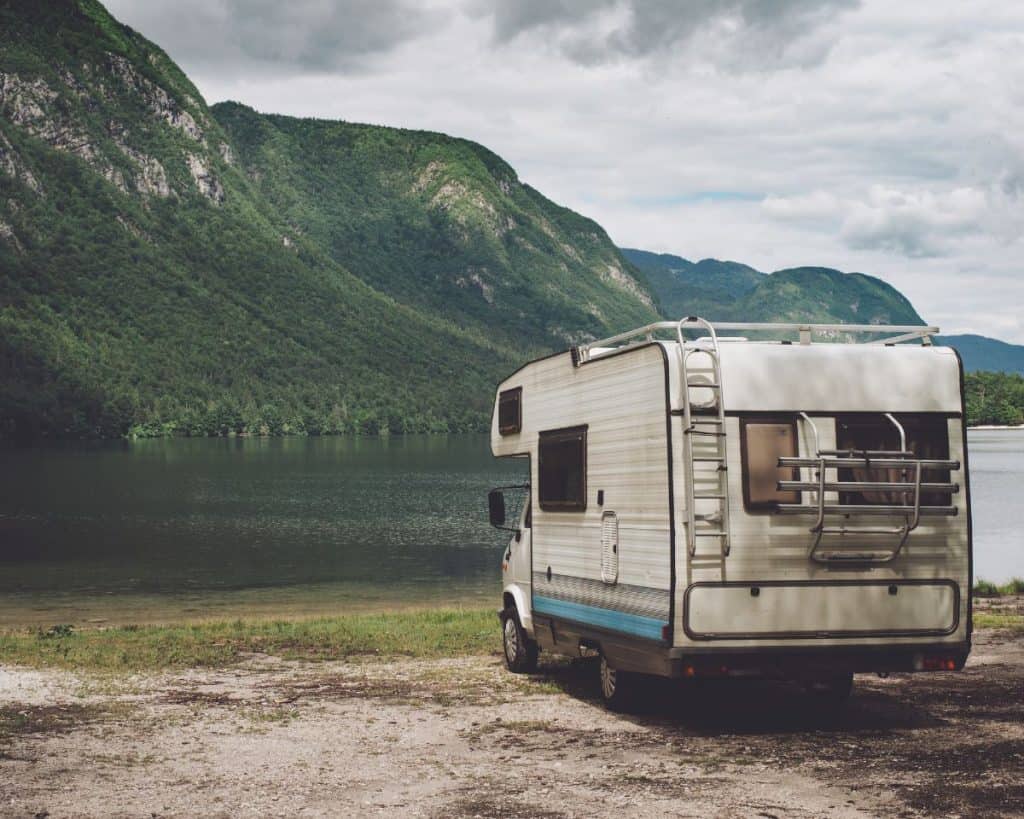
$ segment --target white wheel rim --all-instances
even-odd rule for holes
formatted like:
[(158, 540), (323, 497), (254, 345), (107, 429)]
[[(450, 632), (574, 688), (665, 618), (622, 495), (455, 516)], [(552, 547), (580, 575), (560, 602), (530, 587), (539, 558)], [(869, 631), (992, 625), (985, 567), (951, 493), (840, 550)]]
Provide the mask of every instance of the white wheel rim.
[(603, 655), (601, 659), (600, 670), (602, 693), (606, 699), (610, 699), (615, 695), (616, 681), (616, 671), (607, 662)]
[(512, 663), (518, 658), (519, 648), (518, 631), (514, 619), (510, 617), (506, 621), (504, 627), (504, 646), (507, 659)]

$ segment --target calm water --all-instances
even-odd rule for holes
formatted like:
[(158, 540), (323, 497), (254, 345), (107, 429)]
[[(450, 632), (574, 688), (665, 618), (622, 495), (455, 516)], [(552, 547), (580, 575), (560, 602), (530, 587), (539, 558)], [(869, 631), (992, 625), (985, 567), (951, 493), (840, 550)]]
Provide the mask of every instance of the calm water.
[(486, 523), (486, 489), (525, 478), (525, 464), (491, 457), (486, 436), (412, 437), (384, 439), (208, 439), (102, 443), (5, 450), (0, 475), (0, 622), (44, 622), (63, 615), (68, 622), (110, 619), (140, 621), (256, 612), (276, 613), (347, 610), (442, 601), (496, 603), (502, 536)]
[[(491, 458), (486, 435), (373, 439), (180, 440), (83, 444), (0, 450), (0, 624), (106, 621), (139, 622), (247, 614), (323, 613), (445, 602), (496, 603), (502, 536), (487, 526), (485, 492), (491, 486), (523, 480), (525, 464)], [(1024, 431), (979, 431), (969, 434), (975, 524), (976, 575), (999, 581), (1024, 574), (1024, 550), (1020, 531), (1024, 516)]]

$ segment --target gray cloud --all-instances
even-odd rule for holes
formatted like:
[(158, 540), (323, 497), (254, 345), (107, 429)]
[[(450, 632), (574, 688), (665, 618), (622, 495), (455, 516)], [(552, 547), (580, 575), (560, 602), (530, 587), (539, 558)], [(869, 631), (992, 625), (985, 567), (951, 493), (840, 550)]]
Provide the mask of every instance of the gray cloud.
[(815, 36), (843, 12), (860, 6), (858, 0), (645, 0), (479, 0), (472, 6), (478, 14), (487, 13), (493, 16), (495, 38), (506, 44), (526, 33), (538, 31), (552, 40), (565, 55), (582, 64), (598, 64), (618, 60), (673, 54), (678, 49), (723, 67), (736, 69), (815, 64), (825, 58), (832, 40)]
[(214, 67), (225, 73), (297, 73), (305, 71), (350, 71), (362, 68), (372, 56), (389, 52), (408, 40), (428, 34), (444, 22), (449, 13), (424, 7), (413, 0), (291, 0), (285, 4), (276, 0), (180, 0), (174, 3), (139, 3), (132, 0), (110, 0), (109, 7), (116, 16), (123, 8), (133, 25), (162, 46), (177, 59), (191, 66)]

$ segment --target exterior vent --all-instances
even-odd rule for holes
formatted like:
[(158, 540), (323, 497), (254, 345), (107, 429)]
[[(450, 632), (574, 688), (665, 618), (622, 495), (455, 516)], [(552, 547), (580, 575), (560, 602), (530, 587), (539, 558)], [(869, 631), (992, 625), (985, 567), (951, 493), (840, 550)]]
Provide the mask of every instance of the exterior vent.
[(612, 511), (607, 511), (602, 514), (601, 537), (601, 569), (602, 581), (607, 584), (613, 584), (617, 583), (619, 562), (618, 547), (618, 522), (616, 513)]

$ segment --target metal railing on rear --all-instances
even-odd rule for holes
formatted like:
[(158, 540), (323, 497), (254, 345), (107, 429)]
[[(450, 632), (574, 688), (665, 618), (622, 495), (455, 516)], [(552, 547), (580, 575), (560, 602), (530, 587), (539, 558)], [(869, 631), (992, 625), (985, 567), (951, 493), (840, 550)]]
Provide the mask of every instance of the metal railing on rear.
[[(911, 534), (919, 526), (922, 517), (955, 516), (959, 512), (953, 504), (922, 505), (922, 493), (957, 494), (960, 490), (959, 484), (951, 481), (923, 482), (923, 470), (960, 470), (960, 461), (917, 458), (907, 447), (905, 429), (889, 412), (885, 415), (896, 427), (900, 436), (901, 450), (822, 450), (818, 448), (818, 432), (807, 413), (799, 413), (812, 430), (816, 451), (815, 457), (780, 457), (777, 464), (779, 468), (814, 469), (813, 480), (777, 481), (779, 491), (812, 492), (816, 496), (812, 504), (778, 504), (777, 513), (792, 515), (813, 514), (817, 517), (810, 531), (814, 537), (808, 553), (809, 558), (821, 563), (848, 562), (890, 562), (899, 555)], [(888, 535), (897, 539), (889, 549), (866, 551), (837, 550), (830, 552), (819, 551), (824, 537), (832, 535), (843, 537), (853, 535)], [(862, 469), (869, 474), (874, 469), (899, 470), (902, 480), (843, 480), (827, 478), (827, 470)], [(884, 497), (900, 496), (904, 503), (827, 503), (826, 493), (878, 493)], [(826, 525), (828, 516), (840, 516), (855, 522), (858, 518), (903, 516), (905, 522), (899, 527)]]

